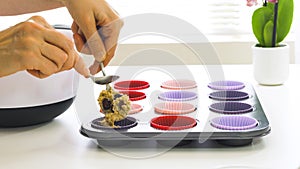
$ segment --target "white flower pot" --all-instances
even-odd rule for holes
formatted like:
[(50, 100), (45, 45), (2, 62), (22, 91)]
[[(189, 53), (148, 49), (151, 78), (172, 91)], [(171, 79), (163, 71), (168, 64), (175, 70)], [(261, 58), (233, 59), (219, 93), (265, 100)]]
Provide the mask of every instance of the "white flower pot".
[(284, 44), (279, 47), (270, 48), (258, 47), (256, 45), (252, 46), (253, 58), (253, 63), (254, 75), (255, 79), (259, 84), (266, 85), (280, 85), (284, 83), (288, 78), (289, 74), (289, 57), (290, 59), (289, 52), (289, 45), (285, 44)]

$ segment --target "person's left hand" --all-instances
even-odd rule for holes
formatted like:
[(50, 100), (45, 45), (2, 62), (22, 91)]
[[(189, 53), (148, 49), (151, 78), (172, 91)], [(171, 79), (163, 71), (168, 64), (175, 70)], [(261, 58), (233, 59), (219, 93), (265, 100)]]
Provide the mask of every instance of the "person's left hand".
[[(100, 71), (99, 62), (103, 62), (105, 67), (113, 57), (116, 49), (119, 34), (121, 29), (123, 25), (123, 21), (119, 17), (117, 13), (103, 0), (64, 0), (63, 2), (69, 11), (74, 20), (72, 26), (72, 30), (74, 34), (74, 39), (77, 50), (83, 53), (93, 54), (95, 58), (95, 63), (90, 69), (91, 73), (94, 74)], [(101, 27), (99, 34), (98, 35), (97, 28)]]

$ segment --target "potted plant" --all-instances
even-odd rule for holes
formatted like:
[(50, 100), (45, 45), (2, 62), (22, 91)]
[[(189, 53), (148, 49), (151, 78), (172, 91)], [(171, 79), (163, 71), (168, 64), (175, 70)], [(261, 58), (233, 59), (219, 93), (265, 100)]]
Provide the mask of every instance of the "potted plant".
[[(294, 5), (293, 0), (263, 0), (263, 6), (259, 8), (253, 13), (252, 20), (252, 29), (255, 36), (258, 41), (259, 42), (252, 47), (253, 54), (254, 76), (258, 83), (265, 85), (278, 85), (282, 84), (287, 80), (289, 72), (289, 45), (282, 42), (288, 34), (290, 30), (293, 18), (293, 13)], [(247, 0), (247, 5), (250, 6), (257, 4), (256, 0)]]

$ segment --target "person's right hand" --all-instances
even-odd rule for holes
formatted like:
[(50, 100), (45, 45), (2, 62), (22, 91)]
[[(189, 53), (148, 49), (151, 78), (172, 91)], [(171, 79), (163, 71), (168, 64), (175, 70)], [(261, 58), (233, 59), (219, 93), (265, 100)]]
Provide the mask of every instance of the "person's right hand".
[(31, 74), (39, 78), (44, 78), (56, 73), (73, 68), (74, 67), (78, 72), (87, 77), (88, 77), (89, 73), (82, 60), (75, 51), (73, 43), (68, 38), (51, 27), (42, 17), (35, 16), (24, 22), (20, 23), (1, 32), (0, 33), (0, 77), (12, 74), (26, 69)]

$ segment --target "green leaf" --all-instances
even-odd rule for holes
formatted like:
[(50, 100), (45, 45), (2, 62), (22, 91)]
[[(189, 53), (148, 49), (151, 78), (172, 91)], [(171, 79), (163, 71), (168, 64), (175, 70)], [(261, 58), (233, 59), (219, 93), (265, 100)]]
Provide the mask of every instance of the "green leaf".
[(265, 26), (264, 29), (264, 43), (265, 41), (264, 47), (272, 47), (272, 36), (274, 24), (272, 20), (269, 20)]
[(259, 43), (261, 46), (265, 46), (264, 32), (265, 26), (270, 19), (273, 18), (273, 12), (271, 8), (267, 7), (262, 7), (256, 10), (255, 11), (252, 16), (252, 29), (255, 36), (259, 42)]
[(285, 36), (286, 37), (290, 30), (293, 18), (293, 14), (294, 6), (293, 0), (279, 0), (278, 13), (277, 30), (277, 43), (279, 43), (284, 40)]

